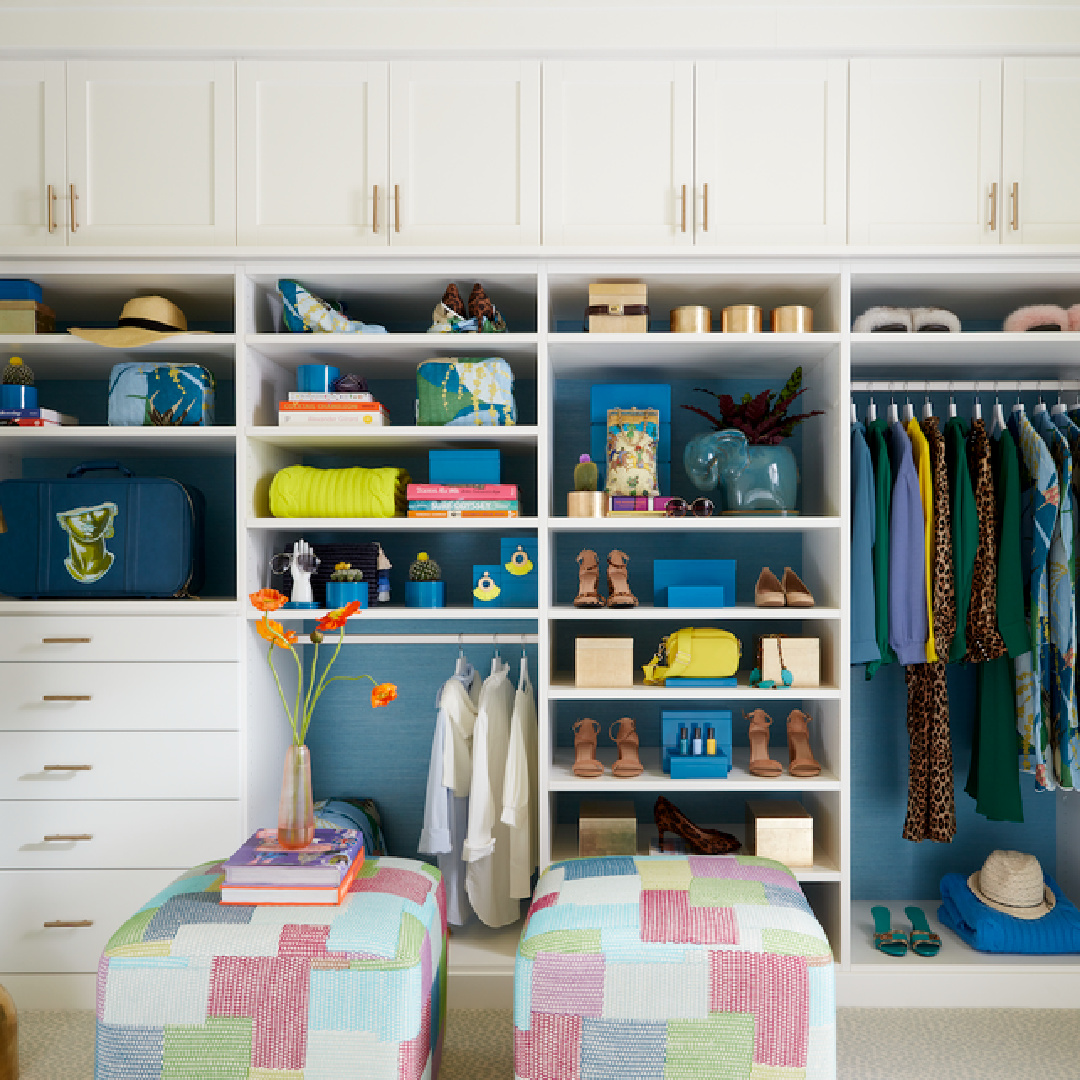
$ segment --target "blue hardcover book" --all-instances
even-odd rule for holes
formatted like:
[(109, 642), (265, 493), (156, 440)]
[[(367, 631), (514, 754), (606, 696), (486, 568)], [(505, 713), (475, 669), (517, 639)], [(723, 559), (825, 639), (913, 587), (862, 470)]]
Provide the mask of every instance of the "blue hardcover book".
[(287, 850), (277, 842), (277, 829), (258, 829), (223, 865), (226, 884), (337, 887), (346, 875), (356, 858), (364, 851), (363, 834), (357, 829), (316, 828), (312, 844), (297, 850)]

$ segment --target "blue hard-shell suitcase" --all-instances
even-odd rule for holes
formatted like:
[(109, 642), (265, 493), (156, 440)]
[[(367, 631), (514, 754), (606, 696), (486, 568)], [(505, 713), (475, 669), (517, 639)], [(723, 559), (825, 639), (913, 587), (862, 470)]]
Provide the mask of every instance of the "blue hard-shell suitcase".
[[(115, 461), (90, 461), (73, 468), (66, 479), (13, 479), (0, 482), (0, 592), (16, 598), (157, 598), (196, 594), (202, 585), (204, 499), (200, 491), (168, 478), (138, 477)], [(120, 477), (98, 475), (107, 469), (121, 472)]]

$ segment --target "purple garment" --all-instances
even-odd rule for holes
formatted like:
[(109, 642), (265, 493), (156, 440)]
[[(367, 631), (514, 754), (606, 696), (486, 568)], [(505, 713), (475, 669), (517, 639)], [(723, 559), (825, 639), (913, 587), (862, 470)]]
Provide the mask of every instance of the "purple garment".
[(929, 629), (926, 596), (925, 557), (925, 521), (910, 439), (901, 423), (892, 424), (889, 433), (889, 453), (893, 471), (893, 487), (890, 517), (889, 612), (889, 642), (902, 665), (925, 663)]

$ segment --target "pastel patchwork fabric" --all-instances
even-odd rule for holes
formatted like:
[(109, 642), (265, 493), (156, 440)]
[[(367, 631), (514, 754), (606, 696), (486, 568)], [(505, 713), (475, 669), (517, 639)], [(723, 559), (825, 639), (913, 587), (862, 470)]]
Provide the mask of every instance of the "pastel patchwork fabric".
[(205, 864), (178, 878), (130, 918), (110, 939), (98, 966), (95, 1080), (429, 1080), (437, 1075), (445, 1020), (447, 927), (445, 891), (439, 870), (419, 861), (384, 857), (367, 859), (341, 906), (221, 905), (221, 863)]
[(551, 865), (539, 881), (518, 948), (515, 971), (514, 1036), (515, 1077), (519, 1080), (836, 1080), (834, 963), (826, 936), (790, 871), (780, 863), (751, 856), (675, 856), (579, 858)]

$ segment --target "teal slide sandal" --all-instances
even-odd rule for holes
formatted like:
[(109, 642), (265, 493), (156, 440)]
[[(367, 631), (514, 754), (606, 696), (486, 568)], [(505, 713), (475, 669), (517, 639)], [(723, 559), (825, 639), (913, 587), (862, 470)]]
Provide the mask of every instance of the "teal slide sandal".
[(874, 942), (875, 948), (888, 955), (895, 956), (902, 956), (906, 954), (908, 947), (908, 942), (905, 933), (891, 930), (891, 916), (889, 910), (883, 906), (875, 906), (871, 910), (875, 925)]
[(937, 955), (941, 947), (941, 939), (937, 934), (931, 931), (924, 911), (920, 907), (910, 906), (904, 909), (912, 925), (912, 931), (910, 935), (910, 947), (913, 952), (921, 956), (931, 957)]

